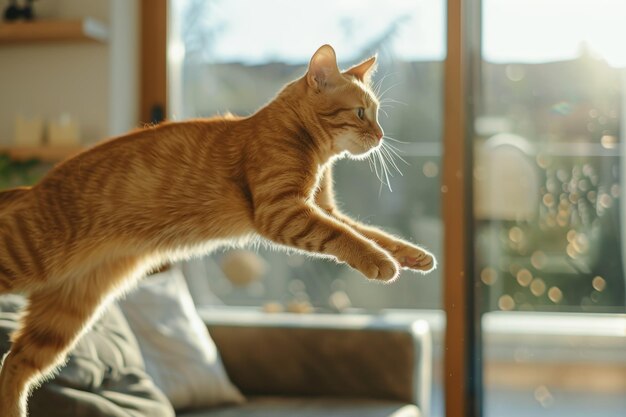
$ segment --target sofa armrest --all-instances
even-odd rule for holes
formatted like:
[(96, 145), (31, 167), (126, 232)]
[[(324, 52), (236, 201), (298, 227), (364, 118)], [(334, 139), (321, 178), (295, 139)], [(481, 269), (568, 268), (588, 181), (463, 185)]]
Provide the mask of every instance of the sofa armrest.
[(272, 314), (255, 311), (218, 309), (199, 310), (216, 344), (231, 380), (247, 395), (337, 396), (392, 400), (416, 404), (424, 416), (428, 415), (431, 388), (432, 346), (429, 327), (426, 321), (400, 321), (381, 316), (316, 314), (302, 315), (282, 313)]

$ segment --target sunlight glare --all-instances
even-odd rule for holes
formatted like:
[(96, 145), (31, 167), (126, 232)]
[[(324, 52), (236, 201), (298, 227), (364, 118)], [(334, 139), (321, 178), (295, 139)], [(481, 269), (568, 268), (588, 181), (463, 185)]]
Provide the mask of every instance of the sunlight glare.
[(626, 1), (620, 0), (483, 0), (483, 55), (487, 61), (501, 63), (506, 62), (535, 63), (576, 59), (584, 52), (604, 58), (611, 67), (626, 67), (626, 49), (623, 44), (626, 37)]

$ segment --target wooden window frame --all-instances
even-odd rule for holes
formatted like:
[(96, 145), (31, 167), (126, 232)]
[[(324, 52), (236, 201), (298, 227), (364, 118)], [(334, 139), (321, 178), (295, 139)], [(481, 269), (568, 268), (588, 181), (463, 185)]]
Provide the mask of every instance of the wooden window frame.
[(168, 7), (168, 0), (141, 0), (140, 23), (140, 104), (140, 122), (145, 123), (157, 123), (166, 118), (167, 112), (167, 39), (168, 27), (167, 23)]
[(444, 257), (442, 266), (444, 283), (444, 307), (446, 314), (446, 324), (444, 346), (444, 390), (446, 417), (481, 417), (483, 399), (481, 314), (478, 303), (481, 298), (480, 286), (476, 285), (474, 259), (473, 166), (473, 112), (476, 108), (474, 90), (479, 86), (480, 66), (481, 0), (447, 0), (447, 54), (444, 66), (444, 105), (442, 197), (442, 216), (444, 227)]

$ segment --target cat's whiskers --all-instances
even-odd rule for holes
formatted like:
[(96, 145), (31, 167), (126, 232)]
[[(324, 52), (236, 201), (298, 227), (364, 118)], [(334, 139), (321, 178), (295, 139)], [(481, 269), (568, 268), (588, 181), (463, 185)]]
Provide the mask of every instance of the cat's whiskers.
[(374, 164), (372, 159), (372, 155), (370, 154), (369, 154), (366, 159), (368, 162), (370, 169), (371, 172), (374, 172)]
[[(406, 103), (390, 98), (381, 98), (379, 101), (379, 105), (378, 109), (384, 113), (388, 119), (389, 115), (385, 109), (393, 109), (393, 105), (395, 104), (399, 104), (406, 105)], [(394, 87), (395, 86), (391, 86), (390, 88), (386, 90), (383, 94), (387, 92), (389, 89)]]
[(385, 105), (396, 104), (407, 105), (407, 103), (391, 98), (383, 98), (379, 100), (380, 105), (385, 104)]
[(397, 153), (398, 152), (391, 149), (388, 149), (388, 151), (393, 157), (398, 159), (403, 163), (408, 166), (410, 166), (410, 163), (405, 160), (402, 156)]
[(384, 96), (391, 90), (397, 86), (401, 84), (399, 83), (397, 83), (392, 85), (386, 89), (380, 94), (377, 94), (377, 96), (380, 103), (383, 100), (385, 100)]
[[(391, 144), (383, 140), (380, 145), (369, 154), (367, 159), (370, 165), (370, 168), (376, 175), (381, 184), (379, 191), (379, 196), (382, 191), (382, 186), (386, 185), (389, 190), (393, 191), (390, 182), (394, 175), (393, 171), (395, 170), (398, 174), (403, 175), (403, 174), (396, 160), (398, 159), (407, 165), (411, 165), (399, 154), (402, 150)], [(392, 138), (385, 136), (384, 139), (390, 139), (400, 143), (405, 143)]]
[[(410, 142), (402, 141), (401, 141), (395, 138), (385, 135), (384, 138), (385, 140), (389, 140), (400, 144), (407, 144)], [(389, 144), (387, 144), (391, 146), (393, 145)]]
[(391, 72), (386, 74), (372, 86), (372, 91), (376, 94), (374, 95), (379, 96), (379, 93), (383, 83), (386, 78), (392, 75), (394, 75), (398, 73), (396, 72)]
[(387, 167), (381, 157), (379, 152), (379, 148), (375, 148), (373, 151), (368, 154), (368, 160), (370, 163), (370, 168), (373, 167), (373, 171), (380, 183), (379, 192), (379, 198), (382, 192), (382, 186), (385, 185), (391, 190), (391, 188), (388, 174), (387, 173)]
[[(378, 146), (369, 152), (366, 158), (368, 161), (371, 171), (374, 172), (381, 185), (379, 192), (379, 196), (382, 191), (382, 186), (386, 185), (389, 190), (393, 192), (391, 185), (391, 180), (394, 176), (394, 170), (401, 175), (403, 174), (396, 160), (396, 158), (409, 165), (407, 161), (399, 155), (400, 150), (394, 146), (388, 143), (383, 140)], [(389, 138), (385, 136), (384, 139)]]
[(370, 152), (372, 153), (368, 154), (368, 158), (367, 158), (370, 163), (370, 168), (371, 170), (373, 166), (373, 171), (375, 174), (377, 178), (381, 183), (382, 185), (383, 181), (377, 163), (378, 162), (374, 156), (375, 152)]
[(402, 176), (403, 176), (403, 174), (396, 163), (394, 159), (394, 154), (391, 153), (390, 148), (387, 148), (388, 145), (383, 142), (381, 144), (381, 151), (382, 155), (386, 158), (393, 168)]
[(372, 161), (373, 165), (375, 169), (376, 176), (380, 183), (379, 191), (378, 196), (380, 197), (382, 193), (382, 187), (384, 183), (384, 181), (378, 170), (378, 165), (379, 161), (376, 157), (376, 150), (373, 150), (368, 156)]
[(381, 163), (383, 165), (384, 169), (385, 177), (387, 185), (390, 191), (393, 191), (391, 187), (390, 181), (390, 177), (393, 177), (388, 166), (384, 157), (381, 151), (382, 148), (379, 148), (379, 152), (378, 152)]
[[(388, 151), (407, 165), (411, 165), (399, 154), (403, 152), (401, 149), (389, 143), (383, 142), (384, 143)], [(409, 142), (404, 142), (385, 136), (384, 139), (390, 139), (397, 142), (401, 144), (406, 144)]]
[(390, 177), (389, 169), (385, 160), (381, 153), (381, 148), (380, 146), (374, 149), (373, 153), (376, 157), (375, 159), (380, 165), (381, 174), (379, 177), (381, 184), (381, 188), (379, 191), (379, 195), (382, 189), (382, 185), (386, 185), (391, 192), (392, 190), (389, 177)]

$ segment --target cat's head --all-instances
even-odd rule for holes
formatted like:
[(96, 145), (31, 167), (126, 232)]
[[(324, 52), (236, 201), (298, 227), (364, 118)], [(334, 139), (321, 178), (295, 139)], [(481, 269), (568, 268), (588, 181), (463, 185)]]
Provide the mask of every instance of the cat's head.
[(323, 45), (315, 53), (311, 59), (307, 72), (302, 81), (306, 83), (306, 102), (304, 111), (317, 122), (326, 134), (322, 140), (329, 140), (333, 154), (339, 154), (346, 153), (355, 158), (365, 157), (381, 143), (384, 133), (378, 121), (378, 115), (379, 103), (371, 87), (371, 79), (376, 67), (376, 56), (372, 57), (345, 71), (341, 72), (338, 67), (335, 52), (330, 45)]

